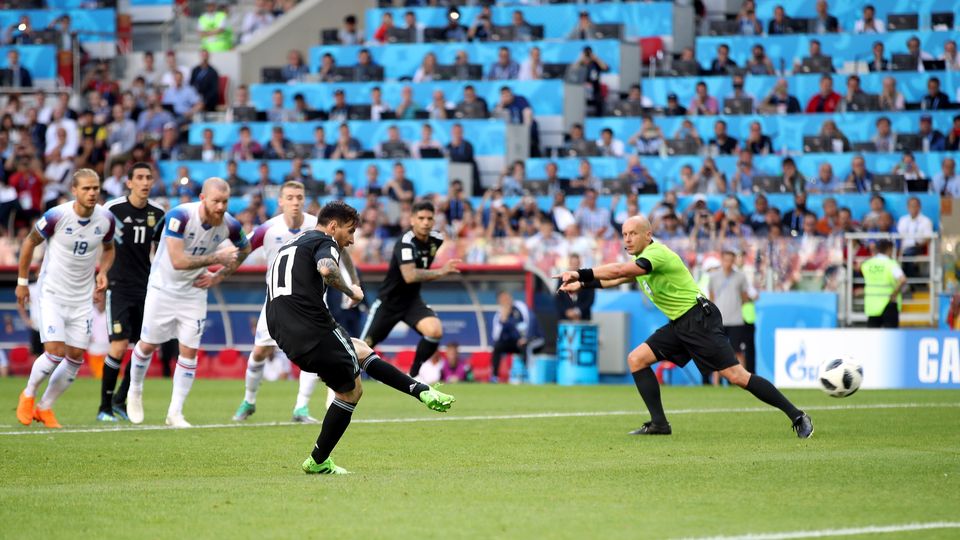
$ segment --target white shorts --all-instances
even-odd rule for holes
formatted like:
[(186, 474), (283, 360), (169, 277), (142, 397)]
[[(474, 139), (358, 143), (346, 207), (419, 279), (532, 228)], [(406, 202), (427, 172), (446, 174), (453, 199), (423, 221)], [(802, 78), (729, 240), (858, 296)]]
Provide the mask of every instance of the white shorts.
[(40, 333), (42, 342), (62, 342), (69, 346), (84, 350), (88, 347), (91, 335), (92, 325), (92, 303), (79, 306), (64, 305), (49, 297), (40, 298)]
[(267, 324), (265, 310), (266, 306), (265, 302), (261, 310), (256, 327), (254, 345), (260, 347), (276, 347), (278, 346), (275, 340), (270, 336)]
[(157, 289), (149, 288), (146, 296), (140, 340), (157, 346), (176, 338), (180, 344), (195, 349), (199, 348), (207, 312), (207, 306), (206, 295), (196, 299), (186, 299), (169, 296)]

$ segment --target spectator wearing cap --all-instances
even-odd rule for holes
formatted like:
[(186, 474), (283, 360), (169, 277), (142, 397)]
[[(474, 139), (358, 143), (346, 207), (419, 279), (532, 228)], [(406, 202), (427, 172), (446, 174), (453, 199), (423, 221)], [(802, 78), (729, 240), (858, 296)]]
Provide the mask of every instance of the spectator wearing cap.
[(687, 108), (679, 103), (677, 94), (671, 92), (667, 97), (667, 103), (663, 113), (667, 116), (683, 116), (687, 114)]
[(287, 60), (287, 64), (281, 69), (281, 77), (285, 83), (293, 81), (300, 82), (304, 81), (309, 74), (309, 69), (305, 64), (302, 52), (295, 49), (288, 51)]
[(233, 146), (231, 150), (231, 159), (237, 161), (246, 161), (260, 159), (263, 154), (263, 150), (260, 144), (256, 141), (252, 139), (250, 128), (246, 126), (242, 126), (239, 130), (239, 140)]
[(922, 152), (935, 152), (944, 151), (946, 147), (946, 139), (942, 133), (932, 128), (932, 116), (924, 114), (920, 118), (920, 128), (918, 133), (922, 138)]
[(806, 113), (832, 113), (837, 111), (838, 104), (841, 100), (841, 96), (833, 90), (833, 81), (831, 76), (824, 74), (820, 80), (820, 91), (809, 100), (806, 109)]
[(192, 69), (190, 76), (190, 84), (202, 98), (203, 102), (203, 109), (208, 112), (216, 110), (219, 99), (219, 75), (216, 69), (210, 65), (210, 61), (209, 52), (205, 49), (201, 49), (199, 53), (200, 63)]
[(339, 88), (334, 91), (334, 103), (328, 112), (328, 119), (331, 121), (344, 122), (349, 119), (349, 106), (346, 101), (344, 90)]

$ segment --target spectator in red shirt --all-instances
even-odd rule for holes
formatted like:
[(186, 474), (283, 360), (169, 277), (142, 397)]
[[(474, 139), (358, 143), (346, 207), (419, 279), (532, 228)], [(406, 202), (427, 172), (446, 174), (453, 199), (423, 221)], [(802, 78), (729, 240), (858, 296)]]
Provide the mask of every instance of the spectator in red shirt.
[(830, 75), (822, 75), (820, 82), (820, 92), (813, 97), (808, 103), (805, 113), (832, 113), (836, 111), (838, 105), (842, 98), (841, 95), (833, 91), (833, 82)]
[(9, 185), (16, 189), (20, 207), (19, 218), (23, 218), (28, 221), (40, 215), (43, 210), (42, 200), (44, 187), (44, 178), (42, 162), (37, 158), (29, 158), (23, 157), (17, 161), (17, 170), (10, 176)]
[(388, 34), (389, 30), (394, 27), (393, 17), (391, 13), (385, 12), (382, 17), (381, 24), (375, 32), (373, 36), (374, 40), (382, 44), (387, 42)]

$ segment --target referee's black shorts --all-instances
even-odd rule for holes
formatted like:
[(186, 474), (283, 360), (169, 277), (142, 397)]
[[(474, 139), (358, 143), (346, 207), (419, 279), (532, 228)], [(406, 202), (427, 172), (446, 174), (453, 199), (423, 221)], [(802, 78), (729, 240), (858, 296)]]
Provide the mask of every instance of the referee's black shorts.
[(711, 302), (704, 300), (703, 306), (697, 305), (678, 318), (660, 328), (646, 340), (646, 344), (651, 348), (658, 360), (669, 361), (681, 366), (686, 365), (692, 358), (701, 368), (713, 371), (719, 371), (739, 364), (730, 341), (725, 333), (720, 313), (717, 307)]
[(745, 353), (748, 347), (748, 343), (749, 333), (746, 325), (736, 325), (732, 326), (724, 326), (724, 331), (728, 338), (735, 352)]
[(141, 295), (126, 293), (121, 289), (107, 289), (106, 294), (106, 315), (110, 342), (126, 340), (133, 342), (139, 341), (143, 319), (146, 290)]
[(311, 336), (316, 342), (315, 346), (305, 353), (296, 357), (291, 357), (290, 360), (304, 371), (317, 374), (329, 388), (338, 393), (345, 393), (355, 389), (355, 381), (361, 370), (357, 355), (349, 336), (340, 326), (332, 330), (318, 331), (318, 336)]
[(379, 299), (371, 306), (360, 339), (366, 342), (372, 347), (380, 343), (387, 338), (392, 329), (401, 321), (405, 322), (410, 328), (415, 330), (418, 323), (422, 320), (429, 317), (436, 317), (436, 313), (418, 297), (410, 302), (399, 303), (395, 301), (383, 301)]

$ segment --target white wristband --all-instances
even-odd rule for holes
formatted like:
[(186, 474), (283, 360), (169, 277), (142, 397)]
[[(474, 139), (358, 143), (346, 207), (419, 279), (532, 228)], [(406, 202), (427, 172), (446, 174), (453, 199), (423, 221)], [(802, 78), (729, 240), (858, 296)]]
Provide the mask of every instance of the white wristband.
[(17, 285), (20, 286), (29, 286), (29, 280), (28, 278), (24, 278), (18, 277), (17, 280)]

